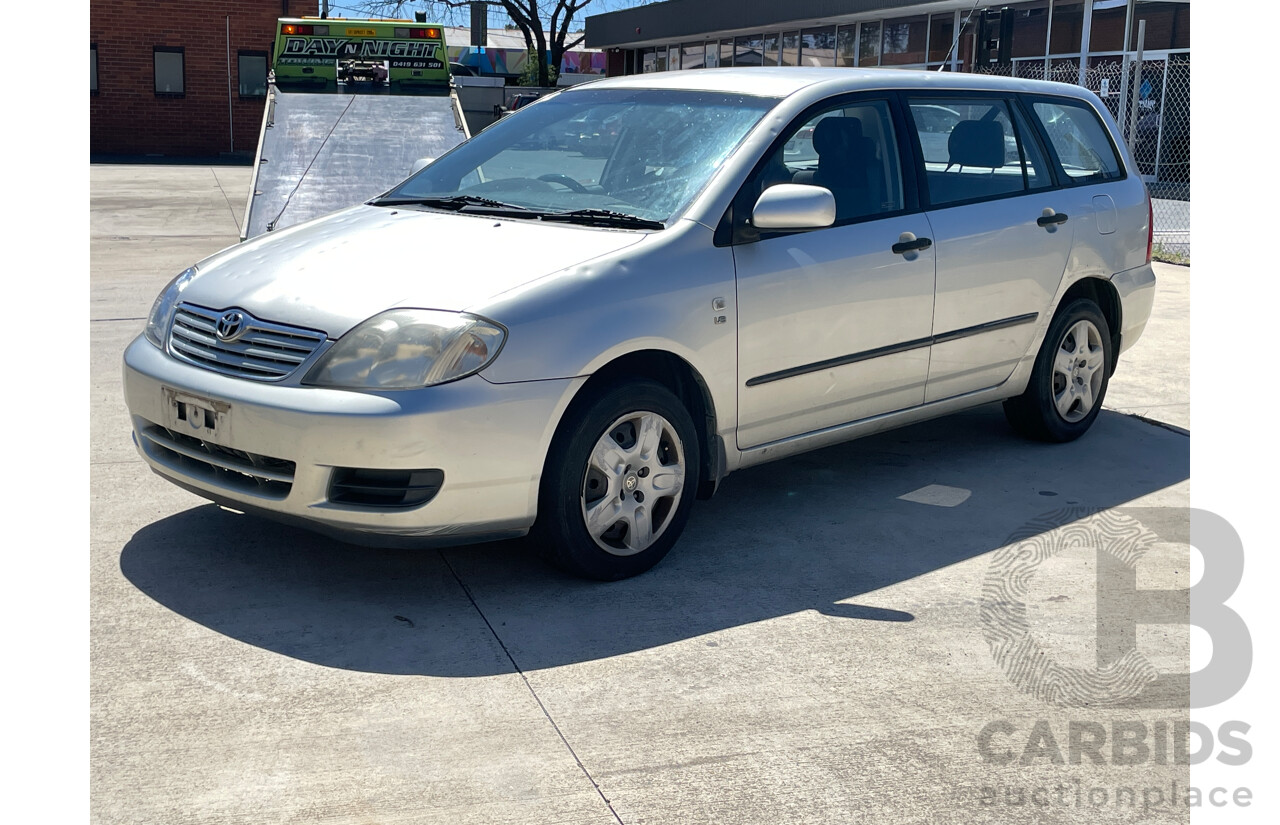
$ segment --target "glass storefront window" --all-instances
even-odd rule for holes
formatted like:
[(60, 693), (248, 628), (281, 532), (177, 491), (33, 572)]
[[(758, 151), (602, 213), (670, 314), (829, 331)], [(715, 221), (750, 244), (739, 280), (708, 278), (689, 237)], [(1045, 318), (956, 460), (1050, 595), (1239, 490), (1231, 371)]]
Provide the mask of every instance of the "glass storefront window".
[(1127, 11), (1124, 3), (1110, 7), (1100, 7), (1101, 3), (1095, 3), (1093, 11), (1089, 52), (1120, 51), (1124, 49), (1124, 27)]
[(880, 22), (860, 23), (858, 66), (878, 66), (880, 61), (881, 27)]
[(899, 65), (922, 64), (926, 62), (925, 52), (928, 27), (928, 18), (926, 14), (915, 17), (885, 21), (883, 25), (881, 60), (882, 65)]
[(954, 34), (954, 13), (948, 12), (940, 14), (935, 14), (930, 17), (929, 50), (929, 61), (933, 63), (948, 61)]
[(775, 66), (779, 65), (779, 56), (780, 38), (778, 34), (772, 33), (766, 33), (763, 39), (763, 65), (768, 66)]
[(705, 67), (705, 48), (703, 43), (699, 42), (698, 43), (684, 44), (682, 48), (682, 58), (681, 69), (696, 69)]
[(723, 67), (730, 67), (734, 65), (734, 39), (724, 39), (719, 42), (720, 58), (719, 65)]
[(852, 67), (857, 65), (857, 24), (846, 26), (839, 26), (836, 32), (835, 53), (835, 65), (841, 67)]
[(1189, 3), (1181, 2), (1138, 2), (1135, 7), (1129, 44), (1130, 49), (1137, 49), (1137, 33), (1139, 20), (1145, 19), (1147, 23), (1146, 30), (1145, 50), (1190, 49), (1189, 31), (1190, 27), (1190, 16)]
[(1053, 9), (1050, 37), (1050, 54), (1056, 55), (1079, 54), (1081, 45), (1083, 21), (1083, 2), (1073, 2), (1069, 0), (1056, 0)]
[(733, 66), (758, 66), (763, 65), (763, 36), (756, 34), (736, 38), (736, 43)]
[(782, 48), (781, 65), (786, 66), (798, 66), (800, 62), (800, 33), (797, 31), (785, 32), (782, 37)]
[(668, 49), (666, 70), (677, 71), (681, 68), (680, 58), (681, 60), (681, 48), (677, 45), (670, 45)]
[(826, 28), (805, 30), (801, 35), (801, 63), (806, 66), (830, 67), (835, 65), (836, 34), (835, 26)]
[(1013, 15), (1012, 46), (1011, 56), (1015, 58), (1028, 57), (1044, 57), (1049, 16), (1049, 0), (1042, 0), (1038, 2), (1022, 4), (1009, 7), (1008, 12)]

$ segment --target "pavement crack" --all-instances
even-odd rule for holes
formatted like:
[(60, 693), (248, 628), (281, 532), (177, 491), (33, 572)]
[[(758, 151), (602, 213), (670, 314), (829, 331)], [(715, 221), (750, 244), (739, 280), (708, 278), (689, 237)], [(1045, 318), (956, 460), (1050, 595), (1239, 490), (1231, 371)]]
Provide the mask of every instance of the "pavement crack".
[(511, 663), (516, 672), (520, 676), (529, 692), (583, 774), (588, 780), (618, 825), (625, 825), (617, 812), (579, 756), (534, 689), (527, 676), (478, 604), (474, 596), (442, 551), (438, 551), (442, 560)]
[(233, 224), (238, 232), (240, 228), (239, 223), (236, 217), (234, 208), (220, 180), (217, 175), (216, 170), (209, 168), (218, 187), (224, 198), (231, 216)]

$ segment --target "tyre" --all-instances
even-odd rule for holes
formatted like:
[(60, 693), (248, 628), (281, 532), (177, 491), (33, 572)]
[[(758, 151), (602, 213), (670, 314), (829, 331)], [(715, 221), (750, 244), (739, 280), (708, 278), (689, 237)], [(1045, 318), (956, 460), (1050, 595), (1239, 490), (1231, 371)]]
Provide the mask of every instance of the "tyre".
[(686, 524), (696, 492), (700, 462), (699, 446), (692, 418), (682, 402), (662, 385), (647, 380), (606, 387), (569, 415), (554, 439), (540, 489), (538, 517), (533, 533), (548, 561), (575, 575), (608, 582), (633, 576), (652, 568), (670, 551)]
[(1004, 410), (1008, 420), (1015, 430), (1028, 437), (1051, 442), (1066, 442), (1078, 438), (1088, 430), (1100, 412), (1108, 384), (1113, 357), (1110, 331), (1103, 313), (1092, 300), (1081, 298), (1062, 308), (1051, 323), (1035, 362), (1027, 388), (1023, 394), (1005, 401)]

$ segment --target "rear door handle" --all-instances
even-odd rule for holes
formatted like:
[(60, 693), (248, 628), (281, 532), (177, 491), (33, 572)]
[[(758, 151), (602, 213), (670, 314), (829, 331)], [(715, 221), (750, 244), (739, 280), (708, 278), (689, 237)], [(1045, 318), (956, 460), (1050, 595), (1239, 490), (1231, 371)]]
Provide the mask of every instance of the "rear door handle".
[(892, 252), (896, 254), (905, 254), (909, 252), (928, 249), (933, 244), (930, 238), (918, 238), (913, 240), (901, 241), (892, 245)]
[(1064, 213), (1054, 213), (1056, 214), (1043, 215), (1037, 219), (1037, 224), (1042, 227), (1047, 227), (1053, 225), (1059, 225), (1065, 223), (1070, 217)]

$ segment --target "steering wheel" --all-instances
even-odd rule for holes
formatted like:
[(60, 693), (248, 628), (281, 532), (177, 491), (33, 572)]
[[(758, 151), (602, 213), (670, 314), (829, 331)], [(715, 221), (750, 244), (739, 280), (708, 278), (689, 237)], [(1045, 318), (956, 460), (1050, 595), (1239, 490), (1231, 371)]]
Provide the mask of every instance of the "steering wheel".
[(567, 175), (556, 173), (548, 173), (539, 177), (538, 180), (562, 185), (576, 193), (587, 194), (587, 190), (577, 181)]

